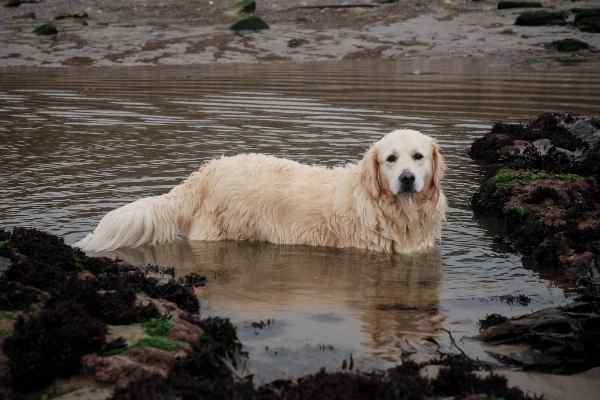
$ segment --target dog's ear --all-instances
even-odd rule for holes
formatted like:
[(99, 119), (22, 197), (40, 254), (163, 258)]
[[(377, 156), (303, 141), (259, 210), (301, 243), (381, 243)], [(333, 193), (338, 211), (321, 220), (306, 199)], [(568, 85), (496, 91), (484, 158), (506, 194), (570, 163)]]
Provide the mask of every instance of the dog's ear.
[(441, 181), (445, 174), (447, 167), (444, 157), (441, 153), (439, 145), (435, 142), (433, 142), (432, 155), (432, 176), (430, 185), (430, 189), (432, 192), (432, 197), (435, 198), (439, 197), (439, 194), (441, 190)]
[(376, 145), (373, 145), (367, 152), (361, 162), (361, 184), (366, 188), (368, 193), (375, 199), (380, 197), (382, 190), (379, 171), (378, 151)]

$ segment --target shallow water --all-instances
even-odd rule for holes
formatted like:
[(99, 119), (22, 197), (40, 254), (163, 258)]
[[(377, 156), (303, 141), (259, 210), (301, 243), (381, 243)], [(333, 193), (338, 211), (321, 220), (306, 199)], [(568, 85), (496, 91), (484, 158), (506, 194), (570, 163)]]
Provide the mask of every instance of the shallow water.
[[(411, 257), (392, 257), (358, 251), (247, 243), (179, 243), (121, 252), (117, 255), (136, 263), (174, 264), (181, 273), (193, 271), (208, 275), (209, 285), (198, 293), (203, 300), (203, 313), (229, 316), (238, 324), (243, 341), (252, 356), (249, 367), (259, 381), (312, 372), (322, 366), (337, 368), (352, 354), (355, 366), (363, 369), (386, 366), (399, 360), (400, 354), (430, 335), (447, 344), (442, 327), (452, 330), (457, 337), (472, 337), (477, 331), (477, 318), (494, 311), (512, 315), (567, 301), (563, 288), (520, 265), (519, 257), (495, 246), (492, 234), (474, 220), (468, 202), (484, 172), (465, 154), (471, 141), (486, 132), (496, 120), (522, 120), (543, 111), (571, 111), (597, 114), (600, 109), (600, 76), (593, 70), (530, 73), (493, 69), (467, 63), (437, 65), (360, 62), (347, 64), (236, 66), (130, 69), (28, 70), (0, 72), (0, 227), (31, 226), (64, 236), (69, 244), (84, 236), (107, 211), (135, 199), (167, 191), (207, 159), (244, 152), (264, 152), (305, 162), (334, 165), (358, 160), (369, 144), (395, 127), (412, 127), (438, 138), (449, 165), (445, 188), (451, 207), (439, 252)], [(505, 305), (496, 296), (523, 293), (533, 298), (529, 306)], [(466, 339), (461, 342), (468, 351), (484, 356), (479, 343)], [(252, 327), (252, 322), (270, 319), (274, 322), (263, 329)]]

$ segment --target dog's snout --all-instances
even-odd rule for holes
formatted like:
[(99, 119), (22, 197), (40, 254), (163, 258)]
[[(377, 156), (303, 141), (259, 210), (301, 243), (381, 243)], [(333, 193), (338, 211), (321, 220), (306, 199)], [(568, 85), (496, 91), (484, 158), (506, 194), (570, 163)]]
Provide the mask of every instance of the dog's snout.
[(413, 173), (406, 171), (400, 175), (400, 179), (403, 184), (414, 184), (415, 179), (415, 175)]
[(402, 192), (414, 192), (415, 177), (414, 173), (411, 172), (407, 170), (404, 170), (399, 177)]

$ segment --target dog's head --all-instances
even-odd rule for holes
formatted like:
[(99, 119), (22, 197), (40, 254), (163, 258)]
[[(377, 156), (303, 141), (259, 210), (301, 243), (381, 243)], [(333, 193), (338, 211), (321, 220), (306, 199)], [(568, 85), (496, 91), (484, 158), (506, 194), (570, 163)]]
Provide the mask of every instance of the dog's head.
[(395, 130), (382, 138), (369, 149), (361, 163), (361, 181), (372, 198), (377, 199), (384, 195), (401, 196), (414, 196), (429, 199), (438, 197), (441, 189), (440, 182), (445, 172), (446, 165), (438, 145), (434, 139), (415, 130)]

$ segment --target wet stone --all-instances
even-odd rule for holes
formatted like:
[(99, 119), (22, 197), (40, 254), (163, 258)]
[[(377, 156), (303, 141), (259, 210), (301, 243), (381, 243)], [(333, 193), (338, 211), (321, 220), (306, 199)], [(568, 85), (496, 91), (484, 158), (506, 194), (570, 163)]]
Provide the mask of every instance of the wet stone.
[(17, 7), (21, 5), (22, 3), (22, 1), (20, 0), (7, 0), (4, 4), (5, 7)]
[(497, 8), (501, 10), (503, 9), (526, 8), (541, 8), (543, 7), (541, 3), (540, 2), (520, 1), (499, 1), (498, 4)]
[(237, 0), (234, 6), (234, 7), (238, 13), (254, 13), (256, 10), (256, 1), (254, 0)]
[(554, 41), (546, 44), (545, 46), (548, 48), (554, 49), (560, 52), (574, 52), (582, 50), (590, 49), (590, 45), (587, 43), (577, 39), (571, 38)]
[(539, 11), (527, 11), (518, 16), (515, 22), (515, 25), (524, 26), (543, 26), (562, 25), (566, 25), (567, 23), (566, 19), (567, 15), (566, 13), (559, 11), (549, 11), (541, 10)]
[(579, 29), (584, 32), (595, 33), (600, 33), (600, 9), (579, 9), (577, 10), (572, 10), (575, 14), (574, 25)]
[(287, 44), (288, 48), (296, 48), (309, 43), (309, 41), (305, 39), (299, 38), (293, 38), (295, 39), (290, 39)]
[(48, 24), (43, 24), (36, 27), (33, 31), (33, 33), (35, 33), (39, 35), (54, 35), (58, 33), (58, 31), (55, 25), (50, 23), (46, 23)]
[(262, 30), (269, 29), (269, 25), (261, 18), (257, 16), (248, 16), (250, 17), (243, 18), (239, 20), (229, 27), (230, 29), (235, 32), (252, 31), (257, 32)]
[(82, 12), (74, 13), (69, 13), (61, 14), (55, 17), (55, 20), (72, 19), (85, 19), (89, 18), (87, 12), (83, 11)]

